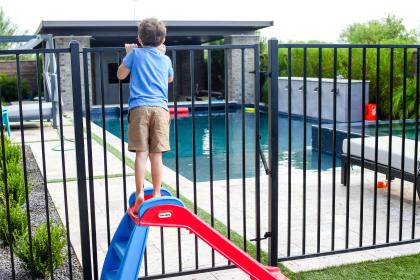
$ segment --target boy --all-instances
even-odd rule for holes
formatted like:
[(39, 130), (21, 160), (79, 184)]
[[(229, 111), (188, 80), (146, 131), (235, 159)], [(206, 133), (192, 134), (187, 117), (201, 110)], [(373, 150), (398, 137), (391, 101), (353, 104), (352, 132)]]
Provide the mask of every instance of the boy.
[(131, 73), (130, 80), (130, 96), (128, 102), (129, 107), (128, 120), (128, 150), (136, 152), (135, 167), (136, 199), (133, 212), (137, 213), (139, 206), (144, 200), (144, 192), (143, 187), (146, 170), (147, 157), (150, 159), (153, 188), (153, 197), (159, 197), (163, 170), (162, 153), (170, 150), (169, 139), (169, 130), (170, 118), (167, 104), (168, 100), (168, 83), (173, 82), (173, 70), (170, 58), (165, 55), (166, 49), (164, 44), (166, 33), (165, 23), (154, 18), (142, 20), (138, 29), (138, 41), (142, 48), (137, 48), (137, 44), (125, 44), (126, 55), (118, 69), (117, 75), (118, 79), (123, 80)]

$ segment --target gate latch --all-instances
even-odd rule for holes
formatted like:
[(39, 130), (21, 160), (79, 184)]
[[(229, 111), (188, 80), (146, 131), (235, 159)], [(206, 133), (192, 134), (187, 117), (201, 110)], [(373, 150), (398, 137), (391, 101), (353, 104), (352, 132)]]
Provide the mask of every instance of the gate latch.
[(260, 238), (258, 238), (250, 239), (250, 241), (259, 241), (264, 240), (270, 237), (271, 237), (271, 232), (265, 232), (264, 237)]

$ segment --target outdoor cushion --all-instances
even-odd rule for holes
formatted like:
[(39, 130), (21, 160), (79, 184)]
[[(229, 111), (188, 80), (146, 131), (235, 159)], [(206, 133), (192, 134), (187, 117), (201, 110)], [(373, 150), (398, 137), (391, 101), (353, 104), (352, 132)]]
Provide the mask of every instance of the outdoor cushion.
[[(26, 121), (35, 120), (39, 120), (39, 104), (37, 103), (22, 103), (22, 112), (23, 120)], [(12, 122), (20, 122), (19, 107), (18, 103), (13, 105), (11, 105), (7, 106), (9, 115), (9, 121)], [(44, 120), (46, 120), (51, 119), (52, 115), (52, 103), (50, 102), (43, 102), (42, 105), (43, 116)]]
[[(415, 141), (411, 139), (405, 139), (404, 171), (408, 173), (414, 174)], [(402, 155), (402, 145), (403, 141), (402, 137), (392, 136), (392, 143), (391, 166), (396, 169), (401, 169)], [(378, 136), (378, 163), (383, 165), (388, 166), (389, 144), (389, 136)], [(375, 162), (375, 137), (365, 137), (365, 149), (364, 158), (370, 161)], [(350, 155), (361, 158), (362, 138), (350, 138)], [(343, 142), (343, 154), (347, 154), (347, 138)], [(420, 154), (420, 145), (418, 145), (418, 157)]]

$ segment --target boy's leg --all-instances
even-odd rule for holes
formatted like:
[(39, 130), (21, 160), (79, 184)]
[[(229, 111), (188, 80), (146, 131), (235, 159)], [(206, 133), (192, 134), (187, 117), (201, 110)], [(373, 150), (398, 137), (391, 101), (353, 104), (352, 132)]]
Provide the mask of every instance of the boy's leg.
[(155, 153), (149, 152), (149, 156), (151, 163), (151, 171), (153, 187), (153, 197), (159, 197), (160, 195), (160, 191), (162, 180), (163, 168), (162, 157), (162, 153), (160, 152), (153, 152)]
[(151, 122), (149, 133), (150, 137), (149, 155), (151, 163), (152, 180), (154, 191), (153, 193), (154, 197), (160, 196), (160, 190), (162, 181), (163, 169), (162, 157), (162, 153), (170, 150), (169, 137), (169, 132), (170, 116), (168, 111), (163, 108), (158, 107), (153, 109), (153, 116)]
[(136, 193), (136, 200), (134, 208), (136, 213), (137, 213), (139, 205), (144, 201), (144, 182), (146, 170), (146, 165), (148, 154), (148, 152), (136, 152), (135, 167), (135, 171)]

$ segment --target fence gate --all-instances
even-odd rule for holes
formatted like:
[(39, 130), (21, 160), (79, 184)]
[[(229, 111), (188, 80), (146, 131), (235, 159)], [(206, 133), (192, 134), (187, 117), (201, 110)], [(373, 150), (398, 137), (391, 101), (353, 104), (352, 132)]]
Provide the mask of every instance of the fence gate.
[[(419, 45), (365, 45), (333, 44), (279, 44), (277, 40), (269, 40), (269, 85), (270, 137), (270, 231), (269, 260), (272, 265), (281, 261), (337, 254), (411, 243), (419, 242), (419, 207), (420, 187), (418, 183), (418, 124), (419, 100)], [(367, 103), (376, 104), (376, 118), (371, 121), (364, 121)]]

